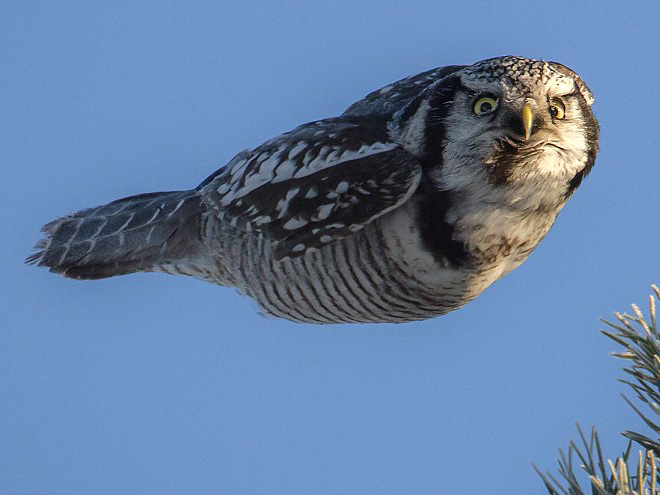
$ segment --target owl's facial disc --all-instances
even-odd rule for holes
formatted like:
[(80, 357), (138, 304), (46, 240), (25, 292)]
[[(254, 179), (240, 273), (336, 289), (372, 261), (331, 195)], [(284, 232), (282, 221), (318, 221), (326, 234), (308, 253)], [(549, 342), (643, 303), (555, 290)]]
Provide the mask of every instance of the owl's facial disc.
[(544, 144), (553, 143), (558, 147), (562, 142), (562, 134), (567, 127), (572, 111), (575, 118), (580, 112), (578, 103), (569, 101), (564, 102), (564, 98), (552, 95), (538, 87), (523, 91), (519, 88), (510, 88), (490, 84), (482, 85), (479, 89), (467, 87), (457, 94), (453, 103), (452, 116), (448, 118), (454, 129), (458, 128), (462, 131), (455, 136), (465, 144), (469, 143), (468, 149), (474, 152), (480, 149), (486, 153), (503, 139), (515, 145), (516, 149), (540, 150)]
[(458, 189), (469, 187), (484, 173), (491, 184), (503, 186), (545, 185), (555, 183), (559, 189), (566, 187), (574, 177), (584, 169), (590, 144), (585, 129), (586, 118), (591, 114), (575, 83), (568, 84), (565, 75), (545, 81), (462, 78), (444, 122), (446, 135), (443, 187)]

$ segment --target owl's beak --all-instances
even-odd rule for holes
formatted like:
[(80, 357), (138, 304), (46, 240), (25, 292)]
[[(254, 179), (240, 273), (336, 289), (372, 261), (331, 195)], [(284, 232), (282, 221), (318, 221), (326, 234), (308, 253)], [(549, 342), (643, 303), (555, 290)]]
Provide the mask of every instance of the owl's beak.
[(528, 140), (530, 139), (532, 133), (534, 116), (531, 107), (529, 103), (525, 103), (523, 107), (521, 117), (525, 132), (525, 139)]

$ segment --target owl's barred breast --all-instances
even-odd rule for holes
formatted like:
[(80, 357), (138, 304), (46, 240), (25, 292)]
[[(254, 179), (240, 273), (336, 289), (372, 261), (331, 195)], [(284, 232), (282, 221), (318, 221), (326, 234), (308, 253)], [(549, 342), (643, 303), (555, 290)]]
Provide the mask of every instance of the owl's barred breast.
[[(474, 299), (489, 285), (523, 261), (543, 236), (537, 233), (521, 242), (515, 235), (516, 225), (510, 224), (513, 237), (510, 241), (490, 239), (488, 252), (479, 251), (480, 246), (469, 246), (471, 259), (463, 266), (454, 266), (449, 261), (442, 262), (425, 248), (415, 219), (419, 205), (413, 202), (384, 216), (352, 236), (299, 257), (276, 260), (273, 254), (273, 242), (236, 229), (225, 222), (218, 222), (212, 216), (206, 230), (215, 262), (207, 268), (205, 277), (218, 284), (233, 286), (258, 302), (264, 313), (298, 322), (315, 323), (402, 322), (427, 319), (453, 311)], [(491, 249), (495, 242), (502, 244), (498, 250)]]
[[(232, 244), (217, 245), (215, 282), (234, 286), (257, 301), (265, 313), (299, 322), (317, 323), (362, 322), (401, 322), (424, 319), (443, 314), (464, 304), (472, 298), (467, 292), (469, 274), (447, 269), (443, 284), (435, 266), (437, 280), (433, 282), (411, 274), (407, 260), (391, 248), (396, 237), (385, 238), (389, 230), (376, 224), (367, 226), (355, 235), (295, 258), (286, 258), (280, 261), (273, 257), (273, 242), (244, 232), (231, 236)], [(227, 231), (228, 225), (217, 224), (218, 229)], [(217, 232), (216, 239), (223, 238), (223, 233)]]

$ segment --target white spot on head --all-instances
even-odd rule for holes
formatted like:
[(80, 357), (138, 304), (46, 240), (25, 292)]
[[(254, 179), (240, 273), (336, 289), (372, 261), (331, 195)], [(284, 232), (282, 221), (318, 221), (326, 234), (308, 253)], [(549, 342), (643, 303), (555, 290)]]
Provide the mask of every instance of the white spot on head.
[(300, 252), (304, 251), (306, 247), (304, 244), (300, 243), (293, 247), (292, 251), (297, 253)]

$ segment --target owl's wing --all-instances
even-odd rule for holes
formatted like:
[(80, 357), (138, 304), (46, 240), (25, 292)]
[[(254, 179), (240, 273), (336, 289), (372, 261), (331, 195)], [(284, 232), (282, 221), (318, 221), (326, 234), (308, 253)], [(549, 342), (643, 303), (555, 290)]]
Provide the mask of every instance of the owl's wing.
[(383, 122), (375, 122), (365, 117), (343, 117), (306, 124), (255, 149), (238, 154), (230, 163), (203, 182), (198, 189), (204, 201), (219, 217), (237, 227), (276, 241), (274, 254), (278, 258), (299, 256), (311, 248), (317, 248), (348, 236), (380, 216), (404, 203), (417, 189), (423, 170), (417, 159), (389, 139)]

